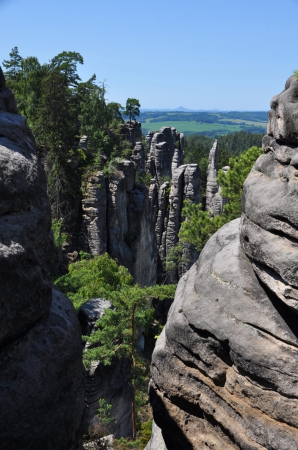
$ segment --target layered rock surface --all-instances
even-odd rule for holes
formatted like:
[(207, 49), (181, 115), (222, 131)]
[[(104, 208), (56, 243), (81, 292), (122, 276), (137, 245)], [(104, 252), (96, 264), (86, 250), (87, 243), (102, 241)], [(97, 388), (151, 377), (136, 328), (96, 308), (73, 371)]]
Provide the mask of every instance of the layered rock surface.
[(197, 262), (180, 280), (165, 328), (157, 342), (152, 361), (152, 379), (150, 385), (150, 396), (156, 423), (161, 429), (166, 446), (172, 450), (203, 449), (297, 450), (298, 434), (298, 360), (297, 289), (298, 285), (297, 268), (297, 192), (296, 161), (298, 155), (296, 109), (297, 80), (292, 76), (287, 82), (285, 92), (273, 98), (269, 118), (268, 134), (263, 141), (264, 154), (257, 161), (244, 186), (242, 218), (225, 225), (208, 241)]
[(0, 317), (1, 328), (0, 337), (1, 348), (0, 381), (1, 396), (0, 403), (0, 424), (1, 448), (29, 450), (58, 448), (62, 450), (72, 450), (79, 449), (82, 437), (82, 421), (84, 409), (84, 370), (82, 364), (80, 330), (76, 314), (69, 300), (63, 295), (51, 287), (46, 275), (45, 267), (49, 249), (49, 234), (51, 225), (50, 208), (46, 188), (46, 178), (37, 158), (34, 139), (23, 117), (18, 114), (13, 94), (5, 85), (5, 81), (0, 68), (0, 228), (0, 282), (1, 286)]

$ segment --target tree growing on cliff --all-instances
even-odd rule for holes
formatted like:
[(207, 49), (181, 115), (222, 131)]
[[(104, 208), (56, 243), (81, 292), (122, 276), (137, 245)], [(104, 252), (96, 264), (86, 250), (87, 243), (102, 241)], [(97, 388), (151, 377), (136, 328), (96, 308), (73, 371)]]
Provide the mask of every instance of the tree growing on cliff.
[(153, 320), (154, 310), (151, 306), (150, 299), (155, 298), (160, 299), (173, 298), (176, 285), (166, 285), (142, 288), (133, 284), (133, 279), (126, 268), (120, 266), (106, 254), (89, 260), (84, 260), (71, 265), (68, 274), (56, 280), (56, 284), (73, 302), (77, 309), (88, 298), (105, 297), (113, 303), (113, 309), (108, 309), (98, 322), (95, 330), (91, 335), (85, 337), (89, 344), (88, 348), (84, 353), (84, 361), (87, 366), (93, 361), (101, 361), (108, 366), (114, 357), (124, 357), (129, 359), (131, 366), (131, 375), (130, 384), (132, 395), (132, 412), (133, 438), (136, 438), (136, 384), (139, 378), (140, 364), (138, 364), (139, 357), (136, 351), (139, 332), (143, 329), (146, 334)]
[(136, 117), (140, 115), (140, 108), (141, 106), (138, 99), (132, 98), (128, 98), (126, 102), (126, 108), (124, 112), (123, 111), (124, 116), (129, 117), (129, 120), (131, 126), (131, 121), (136, 119)]

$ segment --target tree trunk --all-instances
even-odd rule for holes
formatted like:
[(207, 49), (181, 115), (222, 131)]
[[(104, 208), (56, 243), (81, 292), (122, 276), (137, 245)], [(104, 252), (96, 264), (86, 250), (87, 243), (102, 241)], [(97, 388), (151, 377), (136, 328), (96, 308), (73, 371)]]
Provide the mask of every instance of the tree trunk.
[(131, 317), (131, 328), (132, 332), (131, 345), (131, 382), (132, 404), (132, 420), (133, 438), (135, 441), (136, 437), (136, 416), (135, 395), (134, 377), (135, 361), (134, 351), (135, 329), (135, 316), (136, 304), (134, 304)]

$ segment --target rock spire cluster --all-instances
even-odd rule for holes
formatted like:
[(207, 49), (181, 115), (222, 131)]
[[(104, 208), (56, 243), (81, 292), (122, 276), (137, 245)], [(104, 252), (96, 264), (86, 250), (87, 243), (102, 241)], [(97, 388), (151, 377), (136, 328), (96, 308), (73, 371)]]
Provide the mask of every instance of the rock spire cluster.
[[(135, 283), (148, 286), (164, 281), (163, 261), (178, 241), (178, 234), (182, 220), (181, 213), (184, 199), (188, 199), (195, 203), (200, 202), (200, 171), (197, 164), (183, 165), (183, 156), (184, 136), (173, 128), (165, 127), (157, 133), (149, 132), (146, 141), (148, 155), (146, 162), (143, 144), (141, 139), (139, 123), (135, 122), (135, 129), (127, 126), (123, 128), (126, 134), (134, 146), (131, 159), (119, 161), (108, 178), (101, 170), (89, 178), (83, 203), (83, 217), (86, 237), (85, 248), (93, 254), (100, 255), (107, 251), (113, 258), (117, 258), (119, 263), (127, 267), (134, 277)], [(136, 173), (141, 177), (146, 174), (152, 177), (148, 187), (136, 180)], [(175, 283), (179, 278), (178, 270), (174, 270), (168, 277), (167, 281)], [(196, 257), (190, 249), (185, 249), (191, 263), (182, 270), (187, 270)]]
[(157, 342), (152, 361), (152, 378), (150, 384), (150, 397), (156, 423), (161, 428), (166, 447), (172, 450), (191, 449), (296, 450), (298, 439), (298, 328), (297, 324), (298, 286), (297, 258), (298, 236), (298, 111), (297, 103), (298, 82), (294, 76), (288, 79), (284, 92), (272, 99), (267, 135), (263, 139), (263, 154), (256, 162), (244, 185), (242, 217), (225, 225), (208, 241), (197, 262), (180, 280), (173, 305), (170, 310), (167, 323)]

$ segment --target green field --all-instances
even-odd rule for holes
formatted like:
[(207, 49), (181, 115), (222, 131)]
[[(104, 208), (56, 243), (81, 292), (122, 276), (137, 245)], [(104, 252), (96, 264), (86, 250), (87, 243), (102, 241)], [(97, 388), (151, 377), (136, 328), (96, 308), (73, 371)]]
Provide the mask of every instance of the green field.
[(145, 135), (150, 130), (155, 131), (159, 131), (161, 127), (173, 127), (177, 129), (177, 131), (185, 133), (186, 135), (191, 134), (201, 133), (208, 132), (214, 132), (218, 134), (226, 134), (241, 131), (242, 129), (239, 124), (234, 124), (228, 125), (224, 124), (216, 123), (211, 124), (185, 121), (178, 121), (156, 122), (151, 123), (148, 121), (144, 122), (146, 123), (142, 123), (142, 130)]
[(232, 133), (241, 131), (257, 133), (265, 133), (267, 125), (267, 112), (221, 112), (217, 113), (203, 112), (165, 112), (148, 111), (142, 112), (139, 119), (142, 125), (143, 134), (147, 134), (149, 130), (155, 131), (159, 131), (161, 127), (175, 127), (177, 131), (182, 132), (186, 135), (195, 134), (203, 134), (210, 137)]

